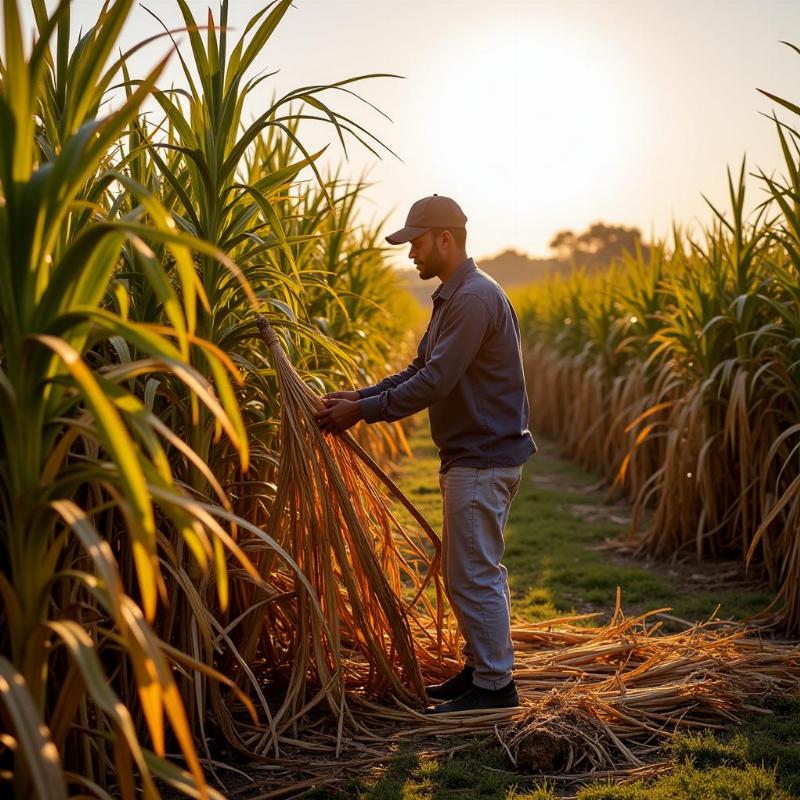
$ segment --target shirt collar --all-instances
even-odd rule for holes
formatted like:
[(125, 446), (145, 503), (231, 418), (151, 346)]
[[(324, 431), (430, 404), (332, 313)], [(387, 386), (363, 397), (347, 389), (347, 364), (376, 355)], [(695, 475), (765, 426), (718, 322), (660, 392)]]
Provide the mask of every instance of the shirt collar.
[(472, 258), (467, 258), (455, 271), (446, 283), (441, 283), (431, 295), (433, 302), (438, 299), (447, 300), (452, 296), (468, 274), (477, 268)]

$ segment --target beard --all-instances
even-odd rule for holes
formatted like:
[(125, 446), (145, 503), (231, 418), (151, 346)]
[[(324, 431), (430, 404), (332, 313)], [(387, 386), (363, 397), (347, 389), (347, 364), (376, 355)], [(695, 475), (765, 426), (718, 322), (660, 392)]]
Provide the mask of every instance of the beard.
[(418, 267), (419, 273), (419, 277), (423, 280), (428, 280), (438, 275), (443, 265), (443, 261), (442, 256), (436, 244), (435, 243), (430, 253), (422, 264)]

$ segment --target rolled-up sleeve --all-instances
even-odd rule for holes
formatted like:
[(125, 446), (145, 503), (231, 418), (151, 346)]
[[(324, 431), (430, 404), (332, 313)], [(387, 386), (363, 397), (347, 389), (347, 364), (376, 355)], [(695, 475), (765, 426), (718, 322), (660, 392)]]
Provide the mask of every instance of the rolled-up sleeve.
[(465, 372), (479, 350), (492, 322), (490, 313), (485, 301), (476, 293), (458, 292), (442, 311), (442, 317), (435, 345), (427, 361), (421, 363), (425, 350), (422, 342), (417, 357), (411, 366), (397, 375), (404, 375), (413, 366), (414, 372), (397, 384), (380, 386), (398, 376), (392, 376), (371, 389), (381, 387), (377, 392), (366, 396), (362, 394), (361, 407), (363, 419), (369, 423), (380, 421), (395, 421), (414, 414), (447, 396)]

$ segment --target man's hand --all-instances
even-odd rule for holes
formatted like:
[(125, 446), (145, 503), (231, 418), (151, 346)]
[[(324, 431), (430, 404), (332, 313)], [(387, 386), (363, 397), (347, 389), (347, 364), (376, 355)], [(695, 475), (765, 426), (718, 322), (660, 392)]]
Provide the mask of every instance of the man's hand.
[(357, 423), (362, 417), (360, 405), (360, 396), (357, 391), (345, 391), (326, 394), (322, 399), (326, 407), (315, 415), (320, 429), (326, 432), (336, 434), (342, 433)]
[(337, 391), (328, 393), (323, 396), (323, 402), (332, 399), (342, 399), (350, 401), (355, 401), (360, 399), (360, 393), (356, 390), (351, 391)]

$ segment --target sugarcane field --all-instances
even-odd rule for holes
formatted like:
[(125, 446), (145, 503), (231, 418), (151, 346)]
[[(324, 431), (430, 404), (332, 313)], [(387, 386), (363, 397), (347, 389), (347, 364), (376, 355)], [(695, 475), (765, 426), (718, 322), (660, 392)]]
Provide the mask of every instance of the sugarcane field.
[(16, 800), (290, 800), (800, 800), (800, 89), (800, 5), (784, 0), (227, 0), (2, 0), (0, 51), (0, 797)]

